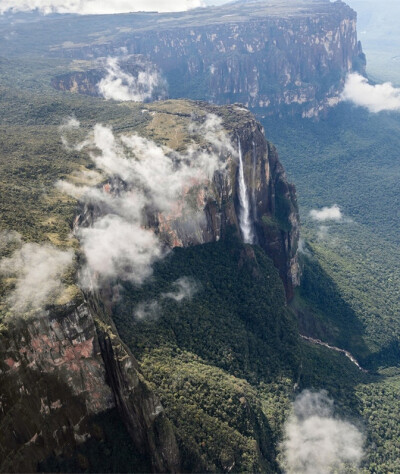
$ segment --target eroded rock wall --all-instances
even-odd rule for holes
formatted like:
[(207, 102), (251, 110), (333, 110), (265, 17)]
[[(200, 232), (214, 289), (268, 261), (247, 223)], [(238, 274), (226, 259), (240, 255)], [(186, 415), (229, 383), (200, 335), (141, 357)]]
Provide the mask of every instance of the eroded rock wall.
[(132, 354), (123, 346), (112, 323), (92, 299), (78, 306), (54, 307), (35, 318), (27, 320), (19, 319), (9, 322), (6, 332), (0, 335), (0, 385), (1, 389), (0, 408), (0, 472), (36, 472), (40, 464), (50, 457), (63, 459), (74, 458), (77, 447), (94, 437), (99, 438), (99, 427), (94, 421), (96, 416), (117, 409), (128, 431), (131, 435), (135, 449), (149, 470), (157, 472), (174, 472), (179, 470), (179, 455), (173, 431), (165, 417), (161, 403), (147, 388)]
[[(338, 102), (346, 74), (352, 71), (365, 72), (365, 57), (357, 38), (356, 13), (342, 2), (299, 2), (293, 1), (284, 9), (278, 1), (265, 6), (263, 2), (250, 3), (244, 7), (239, 4), (231, 5), (229, 11), (221, 8), (209, 8), (202, 12), (183, 14), (174, 24), (173, 17), (152, 17), (154, 26), (148, 25), (144, 28), (133, 27), (130, 33), (124, 34), (102, 44), (85, 45), (59, 49), (56, 53), (72, 58), (91, 59), (106, 56), (119, 56), (122, 47), (128, 55), (141, 55), (159, 68), (167, 79), (169, 97), (199, 99), (221, 104), (240, 102), (256, 110), (262, 108), (262, 114), (302, 114), (305, 118), (319, 115)], [(64, 89), (71, 83), (71, 90), (79, 90), (82, 73), (72, 73), (53, 79), (53, 86)], [(90, 90), (84, 83), (81, 88)]]

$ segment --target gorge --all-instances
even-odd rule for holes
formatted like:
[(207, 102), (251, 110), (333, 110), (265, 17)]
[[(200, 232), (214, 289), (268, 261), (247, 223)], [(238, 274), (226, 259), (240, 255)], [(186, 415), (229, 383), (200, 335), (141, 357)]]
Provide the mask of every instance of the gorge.
[[(323, 426), (351, 425), (357, 441), (355, 461), (337, 456), (344, 472), (394, 472), (399, 469), (398, 386), (397, 272), (393, 266), (383, 272), (382, 254), (397, 262), (395, 223), (389, 233), (378, 210), (383, 202), (397, 203), (394, 151), (389, 148), (399, 128), (396, 119), (385, 115), (380, 122), (340, 101), (347, 73), (366, 74), (366, 60), (357, 36), (356, 13), (342, 1), (314, 0), (245, 1), (176, 13), (141, 12), (111, 15), (47, 15), (24, 13), (0, 16), (0, 193), (7, 198), (0, 200), (0, 472), (283, 472), (287, 470), (286, 431), (310, 420), (303, 414), (293, 424), (293, 411), (301, 394), (328, 392), (337, 414), (323, 417)], [(338, 221), (312, 221), (308, 211), (338, 204), (342, 212)], [(64, 255), (58, 272), (44, 258), (36, 268), (30, 255)], [(290, 180), (269, 137), (279, 145)], [(292, 181), (294, 175), (302, 188), (298, 194)], [(369, 219), (370, 233), (366, 233), (363, 219)], [(300, 210), (304, 229), (300, 240)], [(335, 270), (348, 279), (335, 279)], [(312, 452), (327, 459), (324, 450)]]

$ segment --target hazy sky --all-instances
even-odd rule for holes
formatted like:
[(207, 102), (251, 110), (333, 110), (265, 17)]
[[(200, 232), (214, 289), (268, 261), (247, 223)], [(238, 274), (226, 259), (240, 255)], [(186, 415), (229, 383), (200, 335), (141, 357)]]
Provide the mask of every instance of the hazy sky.
[[(214, 5), (219, 5), (227, 3), (232, 0), (139, 0), (30, 0), (0, 0), (0, 11), (6, 11), (7, 9), (24, 10), (39, 8), (46, 12), (54, 11), (63, 12), (90, 13), (113, 13), (143, 10), (174, 11), (185, 10), (201, 6)], [(397, 0), (381, 0), (378, 2), (375, 0), (347, 0), (347, 3), (356, 9), (360, 10), (360, 14), (367, 18), (370, 12), (375, 18), (376, 14), (380, 18), (389, 13), (387, 20), (391, 21), (393, 17), (398, 18), (393, 13), (394, 9), (398, 9), (400, 2)]]
[(171, 1), (159, 0), (65, 0), (0, 0), (0, 13), (4, 12), (10, 9), (21, 11), (27, 11), (35, 9), (39, 9), (46, 13), (56, 12), (61, 13), (98, 14), (117, 13), (122, 13), (136, 11), (158, 11), (162, 12), (171, 11), (182, 11), (201, 6), (205, 6), (203, 0), (175, 0)]

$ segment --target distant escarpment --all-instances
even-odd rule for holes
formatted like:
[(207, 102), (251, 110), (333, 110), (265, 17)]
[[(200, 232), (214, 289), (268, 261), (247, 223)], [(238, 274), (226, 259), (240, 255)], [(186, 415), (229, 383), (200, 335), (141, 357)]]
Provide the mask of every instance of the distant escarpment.
[[(342, 2), (316, 1), (281, 2), (276, 0), (266, 5), (262, 2), (237, 3), (227, 6), (207, 8), (181, 14), (147, 15), (138, 22), (134, 14), (117, 16), (120, 27), (117, 34), (103, 42), (56, 46), (52, 50), (52, 54), (77, 59), (91, 60), (95, 58), (121, 55), (121, 47), (127, 55), (141, 55), (161, 70), (167, 81), (169, 97), (199, 99), (221, 104), (240, 102), (253, 109), (262, 109), (261, 114), (301, 114), (305, 117), (316, 117), (338, 102), (346, 74), (352, 71), (365, 72), (365, 56), (357, 39), (356, 13)], [(55, 77), (52, 82), (54, 87), (65, 90), (80, 91), (91, 87), (81, 87), (80, 82), (92, 79), (79, 72), (71, 72), (64, 75)]]

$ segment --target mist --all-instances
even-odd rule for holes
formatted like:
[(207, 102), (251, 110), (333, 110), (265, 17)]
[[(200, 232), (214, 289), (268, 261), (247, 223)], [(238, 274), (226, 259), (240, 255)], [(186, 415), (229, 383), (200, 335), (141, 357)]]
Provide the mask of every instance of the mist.
[(202, 0), (174, 0), (174, 2), (166, 2), (162, 0), (114, 0), (110, 2), (94, 0), (2, 0), (0, 7), (0, 14), (9, 11), (28, 11), (38, 9), (44, 14), (57, 13), (96, 14), (108, 14), (125, 13), (139, 11), (157, 11), (162, 12), (185, 11), (194, 8), (204, 6)]
[(295, 400), (292, 407), (292, 413), (286, 423), (284, 433), (284, 439), (280, 446), (282, 456), (281, 465), (285, 472), (289, 474), (303, 474), (340, 473), (357, 472), (363, 456), (363, 447), (364, 439), (362, 433), (352, 424), (334, 416), (334, 401), (328, 397), (327, 391), (313, 392), (305, 389)]
[(172, 299), (178, 302), (180, 302), (185, 299), (190, 299), (199, 291), (199, 287), (197, 283), (194, 279), (187, 277), (181, 277), (173, 283), (173, 287), (174, 291), (163, 293), (161, 297)]
[(160, 258), (163, 253), (160, 242), (152, 231), (144, 229), (136, 222), (128, 222), (119, 216), (110, 214), (96, 221), (92, 227), (80, 228), (77, 234), (86, 257), (88, 266), (94, 274), (100, 275), (104, 278), (111, 279), (118, 277), (124, 280), (129, 280), (139, 285), (152, 274), (152, 263)]
[(339, 221), (343, 219), (343, 216), (341, 211), (338, 205), (335, 204), (331, 207), (323, 207), (322, 209), (318, 210), (311, 210), (309, 214), (312, 219), (316, 221), (322, 222), (327, 221)]
[(4, 231), (0, 231), (0, 252), (2, 252), (7, 249), (12, 245), (22, 244), (22, 239), (21, 235), (17, 232), (12, 230), (2, 230)]
[(366, 78), (358, 74), (349, 74), (347, 77), (344, 89), (341, 96), (342, 100), (352, 102), (354, 105), (366, 108), (373, 113), (378, 113), (384, 111), (400, 111), (400, 88), (396, 88), (389, 81), (382, 84), (371, 85)]
[[(158, 144), (135, 133), (116, 136), (111, 128), (100, 124), (96, 124), (84, 141), (75, 145), (67, 144), (69, 148), (86, 151), (96, 166), (96, 170), (90, 170), (90, 175), (103, 176), (103, 187), (96, 185), (78, 185), (69, 181), (59, 181), (56, 185), (59, 190), (72, 196), (87, 205), (93, 206), (99, 210), (93, 223), (88, 227), (81, 227), (75, 232), (81, 243), (86, 262), (80, 273), (80, 287), (93, 288), (107, 281), (119, 279), (139, 285), (151, 275), (154, 262), (165, 257), (169, 250), (166, 244), (146, 225), (148, 213), (167, 219), (169, 215), (179, 213), (183, 220), (182, 227), (191, 226), (201, 218), (198, 209), (186, 209), (185, 193), (193, 186), (206, 185), (213, 177), (216, 171), (225, 172), (226, 160), (220, 159), (222, 153), (233, 153), (234, 149), (222, 126), (221, 119), (211, 114), (190, 124), (188, 132), (194, 136), (199, 133), (209, 143), (207, 148), (201, 147), (193, 140), (184, 151), (179, 153), (167, 147)], [(177, 301), (193, 296), (197, 286), (189, 279), (182, 278), (177, 281), (172, 291), (163, 296)], [(143, 308), (139, 314), (146, 313)]]
[(144, 301), (137, 304), (133, 311), (134, 318), (139, 321), (153, 321), (159, 318), (162, 313), (162, 300), (171, 299), (179, 304), (184, 300), (190, 300), (199, 290), (199, 285), (194, 278), (184, 276), (179, 278), (174, 282), (172, 284), (172, 291), (164, 293), (152, 301)]
[(166, 96), (166, 83), (155, 66), (149, 63), (137, 63), (138, 68), (137, 75), (135, 76), (126, 72), (121, 69), (119, 58), (108, 57), (106, 61), (106, 75), (97, 85), (100, 94), (107, 100), (145, 102), (153, 98), (156, 92), (163, 92), (162, 96)]
[(146, 321), (158, 319), (160, 315), (161, 309), (160, 305), (158, 301), (150, 301), (148, 302), (142, 302), (137, 305), (134, 310), (134, 318), (139, 321), (146, 320)]
[(60, 297), (65, 289), (61, 279), (68, 268), (72, 265), (75, 253), (71, 250), (61, 250), (51, 245), (46, 244), (42, 245), (34, 243), (25, 243), (9, 257), (3, 258), (0, 262), (0, 274), (4, 277), (13, 278), (15, 282), (13, 289), (6, 298), (6, 306), (10, 312), (20, 314), (26, 313), (29, 311), (36, 311), (43, 310), (46, 304), (53, 303)]

